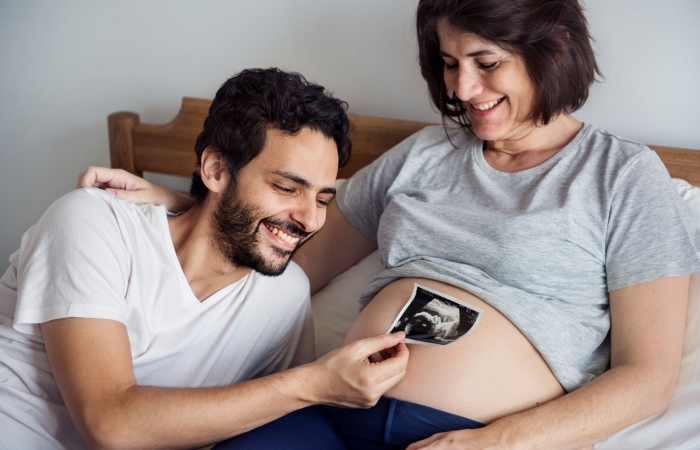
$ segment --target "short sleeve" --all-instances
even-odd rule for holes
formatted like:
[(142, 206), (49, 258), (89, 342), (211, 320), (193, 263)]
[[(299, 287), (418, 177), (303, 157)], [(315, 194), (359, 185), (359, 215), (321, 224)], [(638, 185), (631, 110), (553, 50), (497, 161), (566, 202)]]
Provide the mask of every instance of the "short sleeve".
[(344, 184), (339, 186), (336, 199), (339, 208), (346, 220), (365, 236), (373, 241), (377, 241), (377, 232), (380, 219), (387, 202), (387, 194), (392, 184), (401, 170), (410, 151), (414, 146), (420, 135), (419, 131), (386, 152), (369, 165), (363, 168), (355, 174)]
[(39, 324), (56, 319), (70, 317), (97, 318), (125, 321), (125, 298), (128, 281), (130, 262), (117, 220), (108, 201), (91, 190), (79, 190), (66, 195), (54, 203), (34, 226), (23, 236), (17, 264), (17, 303), (13, 328), (20, 332), (37, 336), (41, 335)]
[(608, 291), (662, 278), (690, 274), (700, 270), (700, 230), (694, 216), (676, 190), (663, 164), (653, 151), (647, 149), (629, 163), (615, 183), (611, 202), (606, 241), (606, 271)]

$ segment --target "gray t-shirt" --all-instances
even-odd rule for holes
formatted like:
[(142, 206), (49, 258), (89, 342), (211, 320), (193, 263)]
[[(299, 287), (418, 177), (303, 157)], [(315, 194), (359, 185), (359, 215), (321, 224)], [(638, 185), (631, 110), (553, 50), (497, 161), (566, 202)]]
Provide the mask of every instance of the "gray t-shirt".
[(610, 357), (608, 291), (648, 281), (700, 271), (700, 231), (692, 214), (678, 194), (664, 166), (655, 153), (643, 145), (619, 138), (587, 124), (566, 147), (537, 167), (508, 174), (494, 169), (483, 159), (483, 141), (457, 131), (450, 134), (451, 145), (442, 127), (429, 127), (411, 136), (352, 177), (338, 192), (337, 199), (340, 210), (349, 222), (368, 238), (377, 241), (384, 270), (370, 282), (360, 301), (364, 307), (382, 287), (401, 277), (422, 277), (442, 281), (466, 290), (495, 307), (517, 326), (540, 352), (563, 387), (570, 392), (604, 372)]

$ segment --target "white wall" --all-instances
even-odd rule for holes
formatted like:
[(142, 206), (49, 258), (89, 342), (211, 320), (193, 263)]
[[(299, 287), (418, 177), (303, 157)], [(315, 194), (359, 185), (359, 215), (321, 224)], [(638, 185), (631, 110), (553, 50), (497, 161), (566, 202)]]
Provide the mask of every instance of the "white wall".
[[(176, 114), (182, 95), (212, 98), (219, 85), (229, 76), (246, 67), (278, 67), (298, 71), (335, 92), (338, 97), (348, 101), (354, 113), (409, 119), (437, 121), (417, 67), (413, 26), (414, 0), (198, 0), (100, 1), (0, 0), (0, 272), (8, 268), (7, 257), (19, 246), (22, 233), (36, 221), (49, 204), (72, 188), (79, 172), (88, 165), (108, 165), (107, 114), (126, 109), (140, 113), (142, 122), (166, 122)], [(648, 143), (700, 149), (700, 0), (587, 0), (588, 16), (606, 83), (596, 86), (588, 103), (576, 116), (620, 135)]]

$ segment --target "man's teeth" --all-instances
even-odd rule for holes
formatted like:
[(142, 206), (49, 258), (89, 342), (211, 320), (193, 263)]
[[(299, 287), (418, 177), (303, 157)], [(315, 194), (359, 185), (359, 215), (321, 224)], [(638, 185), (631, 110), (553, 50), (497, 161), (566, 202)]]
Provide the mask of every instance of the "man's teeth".
[(290, 236), (281, 230), (280, 230), (273, 226), (267, 225), (265, 225), (272, 233), (276, 235), (280, 238), (289, 243), (294, 244), (296, 243), (301, 239)]
[(485, 111), (490, 109), (497, 105), (500, 101), (502, 99), (498, 99), (490, 102), (477, 105), (472, 104), (473, 108), (474, 108), (481, 111)]

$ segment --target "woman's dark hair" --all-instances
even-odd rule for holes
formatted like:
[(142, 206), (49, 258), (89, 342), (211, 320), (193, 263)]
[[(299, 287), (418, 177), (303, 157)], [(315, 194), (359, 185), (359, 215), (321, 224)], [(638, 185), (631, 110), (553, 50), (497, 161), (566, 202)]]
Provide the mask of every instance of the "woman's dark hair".
[[(210, 107), (203, 129), (196, 140), (195, 149), (199, 165), (203, 151), (208, 147), (222, 155), (231, 176), (231, 182), (236, 182), (238, 172), (260, 154), (265, 144), (267, 129), (272, 128), (293, 136), (305, 128), (319, 132), (336, 143), (340, 168), (346, 163), (351, 154), (350, 125), (346, 112), (348, 104), (335, 98), (321, 86), (307, 81), (301, 74), (284, 72), (276, 68), (244, 70), (227, 80), (219, 89)], [(199, 174), (194, 173), (189, 193), (200, 203), (206, 198), (208, 191)]]
[(443, 116), (470, 130), (471, 126), (464, 105), (454, 92), (448, 91), (443, 76), (444, 62), (441, 56), (437, 30), (438, 23), (444, 21), (454, 31), (470, 32), (522, 58), (535, 88), (535, 98), (530, 117), (537, 124), (545, 125), (562, 112), (570, 113), (581, 108), (587, 99), (590, 85), (595, 81), (596, 74), (601, 75), (592, 48), (586, 20), (578, 0), (420, 0), (416, 16), (419, 59), (422, 74), (428, 85), (431, 99)]

